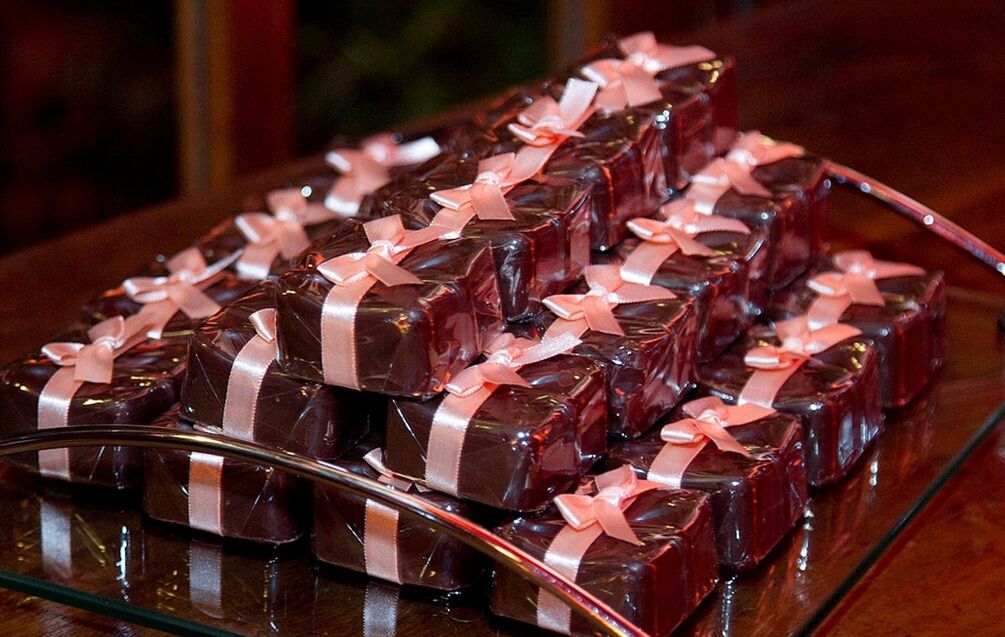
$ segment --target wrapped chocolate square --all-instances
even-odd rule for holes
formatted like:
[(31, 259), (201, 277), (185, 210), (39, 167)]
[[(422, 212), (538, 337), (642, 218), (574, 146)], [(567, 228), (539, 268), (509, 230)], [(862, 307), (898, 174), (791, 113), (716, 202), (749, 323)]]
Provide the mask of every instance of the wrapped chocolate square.
[[(517, 179), (531, 177), (539, 168), (540, 154), (535, 148), (478, 160), (473, 154), (444, 155), (409, 172), (368, 198), (369, 214), (376, 216), (400, 215), (406, 227), (416, 229), (434, 225), (462, 236), (487, 242), (491, 247), (501, 297), (503, 316), (509, 320), (523, 320), (539, 312), (544, 297), (564, 290), (578, 278), (589, 261), (590, 245), (590, 190), (588, 186), (545, 178), (532, 182), (514, 183)], [(491, 176), (498, 177), (499, 183), (490, 183)]]
[(680, 296), (693, 298), (698, 321), (698, 357), (703, 363), (716, 358), (740, 335), (744, 333), (765, 308), (767, 300), (767, 249), (764, 231), (757, 229), (752, 230), (739, 220), (697, 213), (687, 199), (679, 199), (662, 206), (656, 218), (637, 218), (629, 222), (629, 229), (639, 238), (626, 240), (611, 257), (599, 256), (600, 263), (619, 263), (622, 278), (633, 283), (662, 286)]
[(571, 352), (597, 362), (603, 368), (606, 387), (609, 434), (628, 437), (640, 437), (694, 386), (697, 344), (697, 318), (693, 299), (676, 297), (670, 290), (654, 285), (643, 285), (626, 282), (615, 265), (592, 265), (586, 269), (585, 283), (577, 293), (557, 295), (544, 300), (550, 311), (521, 329), (523, 334), (552, 336), (570, 332), (582, 340)]
[[(151, 448), (144, 451), (143, 508), (146, 515), (157, 520), (188, 527), (217, 536), (270, 544), (284, 544), (300, 538), (306, 530), (310, 493), (308, 484), (293, 476), (270, 467), (201, 452)], [(193, 425), (181, 419), (176, 407), (152, 424), (182, 431), (196, 431)]]
[[(553, 506), (540, 515), (520, 517), (496, 529), (496, 533), (561, 572), (651, 636), (664, 637), (670, 634), (716, 586), (718, 575), (712, 514), (707, 495), (694, 491), (670, 490), (654, 482), (638, 479), (627, 466), (591, 478), (576, 494), (558, 495)], [(555, 597), (507, 569), (495, 569), (490, 604), (493, 613), (567, 635), (594, 635), (594, 627)]]
[(725, 158), (716, 159), (692, 177), (692, 184), (682, 196), (691, 201), (697, 212), (739, 219), (752, 227), (764, 228), (768, 235), (770, 269), (768, 276), (769, 287), (773, 290), (784, 288), (806, 271), (820, 250), (830, 187), (823, 160), (805, 154), (802, 148), (792, 144), (776, 142), (756, 132), (742, 134)]
[(392, 399), (389, 407), (384, 458), (390, 471), (420, 479), (427, 486), (444, 493), (497, 508), (521, 511), (541, 508), (557, 494), (574, 487), (589, 468), (607, 451), (603, 369), (586, 359), (565, 355), (579, 344), (579, 339), (571, 334), (536, 341), (517, 339), (507, 332), (489, 346), (486, 359), (456, 375), (447, 385), (445, 396), (426, 401)]
[(258, 442), (277, 449), (321, 459), (339, 457), (366, 434), (374, 417), (382, 419), (386, 409), (383, 398), (290, 377), (277, 363), (278, 349), (275, 338), (275, 297), (273, 287), (268, 282), (220, 311), (195, 330), (189, 340), (187, 373), (182, 386), (181, 417), (227, 435)]
[(730, 404), (755, 404), (797, 417), (802, 425), (807, 479), (810, 485), (821, 486), (838, 480), (846, 474), (880, 431), (883, 418), (880, 400), (878, 358), (875, 347), (857, 328), (842, 324), (833, 324), (817, 330), (810, 330), (805, 315), (777, 323), (774, 330), (757, 327), (716, 361), (700, 368), (700, 385), (702, 392), (716, 396)]
[(779, 319), (806, 313), (811, 328), (815, 329), (838, 322), (854, 326), (875, 344), (878, 353), (882, 399), (885, 409), (904, 406), (925, 387), (944, 362), (945, 342), (946, 290), (941, 272), (929, 272), (910, 264), (876, 260), (866, 251), (852, 250), (837, 253), (827, 258), (815, 272), (775, 295), (772, 312)]
[(715, 519), (717, 550), (720, 564), (736, 570), (744, 570), (756, 566), (791, 529), (804, 511), (807, 501), (807, 487), (803, 457), (801, 426), (796, 417), (751, 403), (737, 406), (726, 405), (719, 398), (712, 396), (691, 401), (680, 407), (658, 433), (639, 440), (625, 442), (613, 447), (607, 461), (610, 466), (630, 465), (639, 477), (675, 488), (701, 491), (709, 494)]
[(489, 247), (483, 242), (467, 239), (439, 239), (442, 229), (405, 230), (399, 217), (387, 217), (362, 224), (348, 219), (330, 239), (307, 252), (303, 265), (286, 273), (277, 280), (277, 331), (282, 367), (292, 376), (337, 386), (399, 396), (429, 397), (440, 391), (445, 383), (477, 357), (486, 344), (501, 331), (500, 299)]
[[(370, 576), (395, 583), (451, 591), (473, 586), (481, 580), (485, 566), (482, 556), (475, 550), (412, 514), (401, 512), (379, 502), (330, 487), (316, 485), (314, 491), (314, 522), (312, 534), (312, 551), (320, 561), (364, 573)], [(427, 489), (389, 471), (383, 464), (380, 449), (373, 449), (360, 460), (344, 460), (334, 463), (352, 472), (382, 482), (390, 489), (411, 490), (432, 504), (448, 511), (471, 518), (472, 506), (446, 495)]]
[[(41, 429), (104, 424), (146, 425), (167, 411), (176, 400), (178, 380), (184, 369), (186, 344), (183, 339), (148, 340), (145, 334), (147, 326), (138, 315), (128, 318), (114, 317), (89, 328), (73, 328), (34, 354), (9, 364), (0, 371), (0, 427), (4, 434), (25, 433)], [(141, 451), (134, 447), (103, 446), (54, 449), (10, 456), (5, 461), (56, 480), (121, 489), (137, 487), (142, 475)]]
[(110, 290), (84, 305), (83, 310), (84, 322), (92, 324), (117, 316), (126, 317), (141, 315), (149, 327), (148, 334), (152, 339), (185, 337), (204, 319), (220, 310), (221, 305), (233, 301), (254, 287), (254, 282), (241, 280), (227, 269), (241, 257), (241, 252), (231, 253), (208, 265), (199, 248), (190, 247), (168, 259), (162, 268), (156, 264), (147, 275), (128, 278), (117, 288)]

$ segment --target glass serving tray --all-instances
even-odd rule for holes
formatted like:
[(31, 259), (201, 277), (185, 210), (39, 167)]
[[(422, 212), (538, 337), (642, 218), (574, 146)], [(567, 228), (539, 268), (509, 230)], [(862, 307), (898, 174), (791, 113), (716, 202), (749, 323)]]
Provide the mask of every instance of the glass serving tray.
[[(159, 629), (192, 634), (445, 635), (535, 635), (535, 628), (495, 618), (488, 613), (484, 590), (445, 596), (387, 585), (313, 562), (306, 540), (278, 550), (227, 541), (143, 518), (138, 495), (118, 495), (48, 483), (0, 465), (0, 586)], [(755, 572), (740, 577), (724, 573), (718, 588), (677, 634), (712, 635), (797, 634), (811, 631), (855, 584), (991, 430), (1005, 417), (1005, 390), (998, 316), (1005, 308), (1005, 299), (953, 286), (949, 292), (947, 365), (927, 392), (906, 408), (888, 416), (884, 432), (846, 481), (814, 493), (806, 518)]]

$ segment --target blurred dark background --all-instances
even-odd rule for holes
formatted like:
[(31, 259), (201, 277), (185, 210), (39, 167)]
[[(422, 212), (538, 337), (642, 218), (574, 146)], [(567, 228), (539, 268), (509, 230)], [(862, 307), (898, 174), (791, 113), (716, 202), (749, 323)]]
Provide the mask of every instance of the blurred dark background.
[(188, 193), (226, 186), (234, 177), (320, 150), (336, 135), (352, 137), (423, 117), (542, 75), (563, 65), (608, 34), (653, 29), (664, 38), (766, 2), (754, 0), (697, 0), (610, 2), (574, 0), (483, 2), (463, 0), (324, 2), (282, 0), (151, 0), (141, 3), (60, 0), (6, 0), (0, 20), (0, 254), (138, 207)]

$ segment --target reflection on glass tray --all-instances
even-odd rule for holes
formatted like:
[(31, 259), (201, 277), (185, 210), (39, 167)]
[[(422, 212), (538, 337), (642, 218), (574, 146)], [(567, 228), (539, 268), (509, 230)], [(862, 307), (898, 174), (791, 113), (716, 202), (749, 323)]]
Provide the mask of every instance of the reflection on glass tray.
[[(358, 575), (313, 563), (306, 541), (278, 550), (226, 542), (144, 519), (134, 495), (116, 498), (44, 484), (5, 468), (0, 473), (4, 487), (0, 492), (0, 570), (63, 586), (89, 596), (129, 604), (156, 621), (186, 620), (213, 629), (243, 634), (396, 635), (527, 635), (533, 628), (492, 618), (485, 609), (484, 591), (441, 597), (369, 581)], [(743, 577), (724, 575), (718, 590), (678, 634), (791, 634), (819, 620), (877, 556), (911, 513), (939, 486), (938, 479), (995, 419), (1005, 396), (1001, 375), (1002, 344), (996, 332), (997, 311), (1005, 307), (1005, 300), (982, 301), (963, 290), (953, 290), (950, 295), (948, 364), (930, 392), (888, 419), (885, 432), (848, 480), (816, 493), (805, 520), (759, 569)], [(46, 594), (58, 600), (63, 593), (57, 587)]]

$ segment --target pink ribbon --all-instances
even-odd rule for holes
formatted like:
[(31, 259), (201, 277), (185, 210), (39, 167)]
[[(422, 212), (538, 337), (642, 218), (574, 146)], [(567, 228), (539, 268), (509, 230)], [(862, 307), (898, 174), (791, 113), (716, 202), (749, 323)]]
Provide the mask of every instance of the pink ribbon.
[(777, 412), (773, 409), (753, 404), (730, 406), (717, 397), (711, 396), (689, 402), (683, 406), (683, 410), (689, 417), (667, 424), (661, 429), (660, 436), (666, 443), (651, 464), (647, 475), (647, 479), (676, 488), (681, 488), (681, 482), (688, 467), (710, 441), (721, 451), (737, 453), (749, 457), (749, 451), (726, 430), (730, 427), (745, 424), (770, 416)]
[(467, 430), (471, 419), (481, 406), (500, 385), (531, 386), (517, 372), (521, 367), (553, 357), (572, 350), (581, 342), (575, 334), (564, 334), (545, 338), (538, 342), (515, 338), (512, 334), (503, 333), (488, 346), (486, 360), (459, 373), (446, 386), (447, 393), (433, 416), (427, 449), (427, 459), (424, 479), (427, 485), (439, 491), (458, 496), (460, 463)]
[(326, 384), (359, 389), (359, 380), (356, 369), (355, 317), (358, 306), (368, 291), (378, 282), (388, 286), (421, 284), (421, 280), (397, 264), (418, 246), (443, 236), (444, 229), (431, 227), (415, 231), (406, 231), (399, 216), (395, 215), (370, 221), (363, 225), (370, 247), (365, 251), (346, 254), (327, 260), (318, 266), (318, 272), (334, 284), (324, 301), (321, 319), (321, 349), (322, 367)]
[[(594, 477), (595, 492), (592, 496), (586, 493), (565, 494), (555, 497), (555, 504), (567, 523), (551, 542), (544, 556), (544, 562), (571, 580), (575, 582), (581, 561), (595, 540), (605, 533), (611, 537), (635, 545), (642, 545), (626, 520), (624, 512), (634, 501), (637, 496), (652, 489), (661, 488), (659, 484), (645, 480), (639, 480), (628, 465)], [(539, 589), (537, 600), (537, 624), (543, 628), (569, 634), (571, 611), (567, 605), (543, 589)]]
[(600, 88), (594, 101), (597, 108), (609, 112), (644, 105), (662, 99), (662, 94), (652, 74), (631, 60), (603, 59), (584, 65), (580, 71), (583, 76), (597, 84)]
[(648, 285), (661, 265), (679, 250), (686, 255), (708, 257), (716, 255), (715, 251), (695, 240), (697, 235), (709, 232), (730, 232), (750, 234), (749, 228), (741, 221), (720, 216), (699, 214), (690, 200), (683, 198), (664, 204), (660, 209), (663, 219), (637, 218), (630, 220), (626, 226), (643, 241), (629, 254), (621, 268), (622, 277), (629, 282)]
[(919, 276), (925, 273), (922, 268), (905, 263), (875, 260), (869, 252), (864, 250), (850, 250), (837, 253), (832, 257), (837, 271), (828, 272), (812, 277), (807, 283), (807, 287), (820, 296), (809, 307), (807, 314), (810, 328), (816, 329), (838, 322), (846, 309), (853, 304), (877, 306), (881, 307), (885, 305), (885, 301), (875, 281), (881, 279), (909, 276)]
[[(110, 383), (113, 377), (114, 359), (147, 338), (143, 332), (147, 329), (147, 324), (139, 314), (126, 318), (118, 316), (107, 319), (90, 328), (88, 332), (90, 343), (56, 342), (45, 345), (42, 349), (42, 354), (60, 367), (48, 380), (39, 394), (37, 409), (37, 428), (41, 430), (68, 426), (69, 411), (73, 397), (82, 385), (87, 382), (105, 384)], [(63, 448), (38, 451), (39, 472), (44, 476), (70, 480), (69, 449)]]
[(222, 474), (224, 462), (224, 457), (200, 452), (190, 452), (189, 459), (188, 499), (188, 518), (190, 527), (220, 536), (223, 534)]
[(508, 124), (509, 130), (522, 141), (530, 146), (549, 147), (556, 147), (569, 137), (583, 137), (578, 129), (592, 114), (591, 104), (596, 94), (598, 87), (596, 83), (570, 78), (567, 83), (562, 96), (558, 102), (549, 96), (539, 98), (517, 116), (518, 123)]
[(468, 219), (475, 216), (483, 220), (512, 220), (514, 219), (504, 195), (517, 185), (539, 173), (551, 154), (543, 152), (540, 148), (529, 146), (521, 148), (517, 153), (506, 153), (489, 157), (480, 161), (478, 167), (478, 174), (473, 183), (456, 188), (436, 191), (429, 197), (438, 204), (452, 210), (468, 212)]
[(805, 149), (800, 146), (786, 142), (779, 142), (756, 131), (749, 131), (740, 134), (725, 157), (730, 162), (753, 167), (769, 164), (791, 157), (797, 157), (805, 154)]
[(589, 287), (586, 294), (562, 294), (549, 296), (543, 300), (544, 305), (559, 317), (546, 332), (546, 336), (567, 332), (580, 336), (590, 330), (621, 336), (625, 334), (612, 311), (618, 304), (624, 304), (674, 299), (675, 295), (667, 289), (657, 286), (627, 282), (622, 278), (618, 265), (590, 265), (585, 270), (585, 280)]
[(691, 185), (684, 196), (692, 201), (696, 211), (702, 214), (712, 214), (716, 203), (722, 195), (732, 189), (743, 195), (770, 198), (772, 193), (751, 176), (751, 166), (719, 158), (711, 162), (691, 178)]
[(713, 60), (717, 57), (715, 53), (706, 48), (699, 46), (686, 46), (682, 47), (658, 44), (654, 34), (648, 31), (634, 34), (618, 40), (618, 47), (627, 60), (653, 75), (664, 70)]
[(421, 163), (438, 154), (440, 149), (437, 143), (429, 136), (411, 142), (396, 144), (393, 136), (384, 134), (372, 137), (364, 141), (360, 149), (336, 149), (326, 153), (326, 161), (343, 175), (333, 185), (325, 200), (325, 206), (334, 212), (348, 216), (355, 216), (358, 212), (360, 203), (364, 196), (375, 191), (390, 181), (390, 167)]
[(861, 334), (860, 330), (849, 325), (836, 323), (815, 330), (810, 329), (807, 317), (803, 315), (789, 320), (776, 323), (776, 332), (782, 344), (778, 346), (759, 346), (748, 351), (744, 358), (745, 364), (755, 370), (741, 391), (737, 403), (741, 405), (750, 403), (771, 408), (778, 392), (785, 383), (811, 356), (823, 352), (844, 340)]
[(225, 268), (242, 256), (240, 250), (208, 267), (199, 249), (191, 246), (174, 256), (165, 264), (171, 275), (158, 277), (134, 277), (124, 281), (123, 288), (129, 298), (146, 306), (140, 312), (149, 326), (148, 336), (153, 339), (160, 339), (164, 328), (178, 310), (192, 319), (207, 318), (220, 310), (220, 306), (201, 290), (217, 280)]

